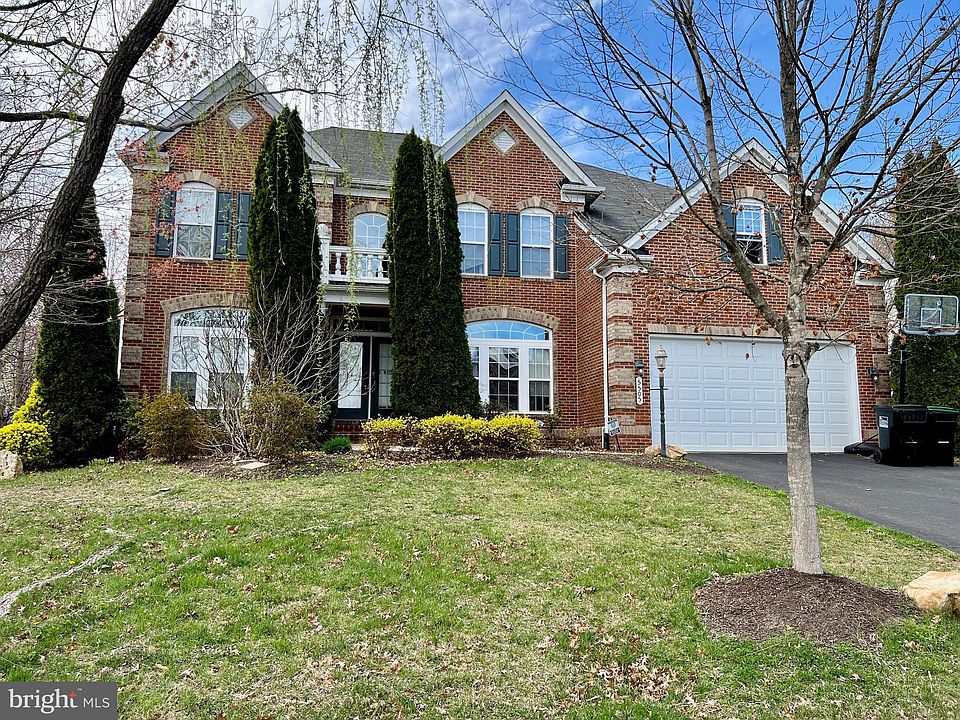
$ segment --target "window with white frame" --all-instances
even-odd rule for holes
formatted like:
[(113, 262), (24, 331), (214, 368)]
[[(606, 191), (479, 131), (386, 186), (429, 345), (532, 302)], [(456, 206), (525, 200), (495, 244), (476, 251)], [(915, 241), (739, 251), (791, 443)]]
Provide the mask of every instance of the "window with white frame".
[(207, 184), (196, 182), (188, 182), (177, 193), (175, 248), (175, 256), (180, 258), (199, 259), (212, 259), (217, 196), (215, 189)]
[(171, 316), (169, 357), (168, 386), (172, 392), (181, 392), (196, 408), (218, 408), (241, 397), (244, 391), (250, 363), (250, 352), (247, 336), (247, 311), (239, 308), (208, 308), (180, 312)]
[(486, 271), (486, 250), (488, 221), (486, 209), (481, 206), (472, 204), (461, 204), (458, 208), (458, 222), (460, 234), (460, 240), (463, 253), (462, 274), (483, 275)]
[(535, 208), (521, 211), (520, 218), (521, 277), (552, 277), (553, 215), (545, 210)]
[(363, 213), (354, 218), (353, 227), (353, 241), (352, 274), (361, 279), (380, 277), (384, 276), (384, 269), (386, 254), (384, 247), (387, 227), (387, 216), (377, 213)]
[(736, 239), (745, 256), (752, 264), (766, 264), (766, 248), (764, 207), (761, 203), (749, 201), (738, 204), (736, 216)]
[(478, 382), (482, 401), (499, 411), (535, 414), (552, 412), (553, 403), (552, 358), (552, 338), (550, 330), (530, 323), (507, 320), (491, 320), (467, 324), (467, 335), (471, 353), (474, 375)]

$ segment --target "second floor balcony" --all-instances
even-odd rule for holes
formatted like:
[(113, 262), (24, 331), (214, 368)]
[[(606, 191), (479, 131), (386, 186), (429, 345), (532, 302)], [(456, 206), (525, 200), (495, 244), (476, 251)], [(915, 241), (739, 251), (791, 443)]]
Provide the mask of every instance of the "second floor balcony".
[(386, 251), (381, 248), (365, 248), (337, 245), (325, 245), (323, 258), (325, 277), (328, 282), (338, 284), (350, 284), (348, 283), (385, 285), (389, 282), (388, 268), (389, 262)]

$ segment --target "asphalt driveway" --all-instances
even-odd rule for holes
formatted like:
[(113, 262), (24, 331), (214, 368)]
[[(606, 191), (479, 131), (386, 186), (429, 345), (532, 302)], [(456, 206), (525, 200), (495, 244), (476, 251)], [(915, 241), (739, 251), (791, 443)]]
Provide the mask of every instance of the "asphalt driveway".
[[(813, 466), (816, 500), (820, 504), (903, 531), (960, 552), (960, 467), (894, 467), (876, 464), (871, 458), (841, 454), (813, 454)], [(692, 453), (687, 457), (706, 466), (773, 488), (786, 490), (786, 455), (778, 454)]]

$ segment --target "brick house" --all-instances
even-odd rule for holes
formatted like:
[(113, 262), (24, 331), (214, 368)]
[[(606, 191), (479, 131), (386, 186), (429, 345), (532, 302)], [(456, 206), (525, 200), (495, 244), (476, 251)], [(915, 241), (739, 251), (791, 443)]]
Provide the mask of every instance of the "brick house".
[[(437, 150), (450, 166), (458, 193), (468, 334), (481, 395), (488, 403), (535, 416), (559, 411), (562, 429), (583, 428), (598, 436), (612, 419), (618, 422), (625, 448), (658, 441), (659, 421), (653, 353), (661, 344), (669, 355), (666, 376), (667, 439), (691, 450), (782, 451), (786, 443), (781, 343), (744, 296), (731, 287), (707, 293), (676, 289), (690, 266), (721, 274), (730, 270), (675, 188), (574, 161), (509, 93), (504, 92)], [(246, 282), (246, 225), (255, 164), (267, 126), (281, 105), (239, 64), (170, 116), (164, 125), (183, 125), (173, 132), (150, 132), (125, 155), (134, 185), (120, 379), (129, 394), (154, 394), (172, 386), (183, 390), (200, 406), (214, 405), (219, 369), (198, 367), (191, 359), (204, 349), (204, 328), (216, 323), (218, 308), (242, 307)], [(389, 269), (383, 246), (393, 162), (402, 135), (332, 127), (311, 132), (306, 140), (318, 206), (318, 240), (322, 243), (328, 304), (358, 303), (360, 321), (339, 344), (339, 426), (350, 431), (363, 419), (389, 413), (391, 362), (387, 286)], [(841, 307), (837, 321), (810, 331), (826, 343), (811, 362), (811, 431), (814, 450), (833, 451), (874, 432), (872, 406), (888, 394), (883, 279), (889, 263), (863, 242), (833, 256), (810, 300), (813, 313)], [(754, 140), (735, 153), (723, 170), (733, 224), (749, 257), (772, 277), (783, 276), (781, 235), (789, 228), (784, 180), (771, 156)], [(828, 240), (837, 218), (827, 209), (818, 217), (817, 236)], [(686, 192), (696, 208), (706, 202), (695, 186)]]

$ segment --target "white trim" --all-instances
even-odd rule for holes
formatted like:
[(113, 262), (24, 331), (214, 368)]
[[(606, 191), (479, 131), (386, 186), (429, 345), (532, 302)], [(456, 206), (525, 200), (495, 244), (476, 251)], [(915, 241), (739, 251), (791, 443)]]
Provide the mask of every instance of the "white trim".
[[(457, 205), (458, 219), (459, 226), (459, 214), (461, 211), (475, 213), (482, 215), (483, 221), (483, 240), (482, 244), (483, 250), (482, 260), (483, 266), (482, 271), (478, 273), (466, 272), (461, 271), (462, 275), (468, 277), (477, 277), (487, 275), (488, 254), (489, 232), (489, 211), (485, 207), (473, 202), (464, 202)], [(464, 242), (461, 231), (461, 246), (465, 244), (472, 245), (477, 245), (481, 243), (473, 242)]]
[[(519, 240), (519, 277), (535, 279), (554, 279), (554, 247), (555, 215), (546, 209), (535, 207), (523, 209), (519, 214), (518, 226)], [(525, 246), (523, 240), (523, 220), (524, 216), (549, 217), (548, 244), (549, 258), (548, 275), (526, 275), (523, 271), (523, 252)], [(543, 245), (531, 245), (527, 244), (526, 248), (543, 249)]]
[[(720, 169), (720, 182), (724, 180), (745, 164), (750, 163), (770, 178), (782, 192), (789, 194), (790, 190), (785, 171), (777, 159), (754, 137), (742, 145)], [(705, 182), (699, 181), (689, 187), (672, 203), (656, 217), (624, 243), (630, 250), (642, 247), (694, 205), (707, 191)], [(892, 265), (871, 246), (860, 238), (854, 235), (845, 246), (853, 255), (866, 262), (872, 262), (887, 270), (893, 270)], [(834, 237), (841, 221), (836, 212), (822, 201), (814, 213), (814, 219)]]
[[(767, 239), (767, 219), (768, 207), (764, 202), (751, 198), (741, 200), (734, 212), (734, 238), (737, 243), (740, 244), (745, 258), (754, 266), (765, 266), (769, 265)], [(756, 242), (755, 238), (741, 238), (738, 230), (736, 224), (740, 216), (741, 209), (750, 206), (759, 210), (760, 216), (760, 230), (761, 256), (758, 262), (750, 261), (746, 251), (746, 245), (751, 242)]]
[[(178, 107), (160, 121), (158, 125), (163, 126), (184, 124), (169, 131), (149, 131), (140, 138), (140, 142), (148, 146), (152, 145), (161, 146), (177, 135), (181, 130), (202, 118), (204, 114), (220, 105), (236, 90), (244, 90), (273, 118), (278, 117), (284, 107), (280, 102), (252, 72), (246, 64), (239, 62), (189, 100)], [(311, 160), (326, 166), (335, 171), (343, 170), (309, 133), (304, 131), (304, 145)]]
[(214, 259), (216, 239), (217, 209), (218, 197), (217, 189), (207, 183), (196, 181), (192, 181), (183, 184), (177, 195), (176, 204), (180, 205), (183, 191), (197, 192), (212, 195), (212, 207), (210, 228), (210, 247), (208, 256), (178, 255), (179, 237), (181, 227), (205, 227), (198, 224), (184, 224), (178, 219), (180, 207), (174, 209), (174, 240), (172, 252), (172, 258), (180, 260), (210, 260)]
[(526, 109), (507, 91), (503, 91), (498, 97), (466, 124), (441, 147), (440, 152), (444, 160), (448, 161), (486, 128), (502, 113), (506, 113), (558, 169), (562, 171), (567, 179), (583, 185), (583, 192), (597, 196), (603, 189), (597, 186), (572, 158), (567, 154)]

